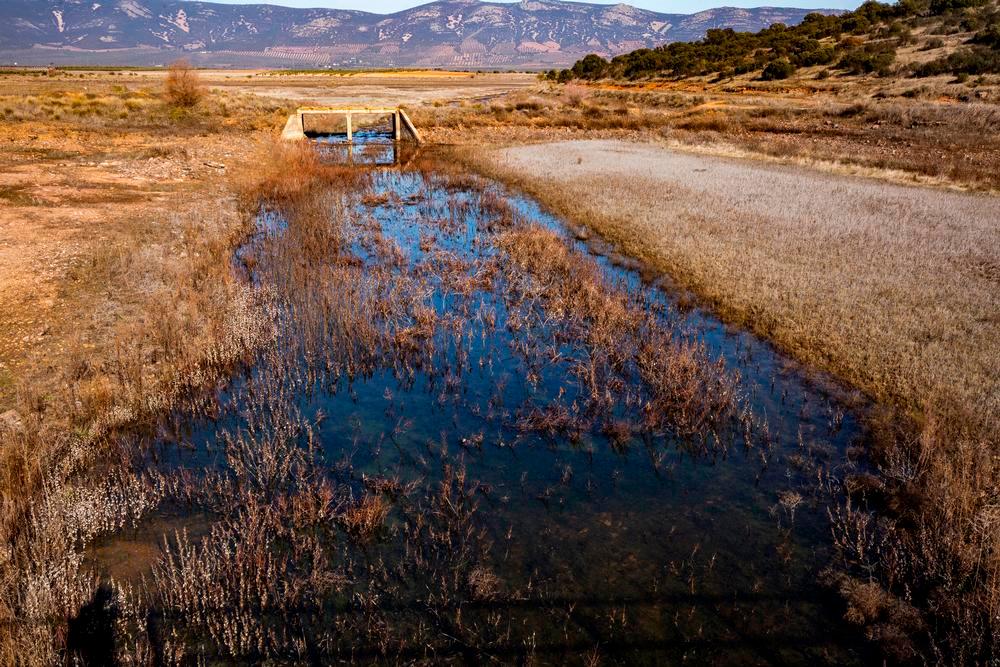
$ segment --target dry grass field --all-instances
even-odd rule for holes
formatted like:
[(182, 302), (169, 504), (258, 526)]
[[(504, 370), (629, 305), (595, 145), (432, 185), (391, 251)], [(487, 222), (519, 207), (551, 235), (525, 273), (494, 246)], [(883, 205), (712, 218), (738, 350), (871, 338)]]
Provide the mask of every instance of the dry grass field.
[(160, 99), (157, 87), (120, 85), (115, 78), (105, 75), (82, 83), (18, 76), (4, 77), (0, 106), (5, 118), (0, 127), (0, 258), (0, 413), (14, 407), (17, 391), (28, 387), (42, 397), (54, 394), (59, 369), (68, 357), (109, 344), (109, 332), (130, 317), (143, 317), (146, 313), (132, 312), (139, 300), (164, 297), (164, 274), (183, 268), (185, 235), (197, 237), (201, 226), (217, 224), (201, 215), (203, 211), (219, 214), (226, 210), (226, 169), (243, 162), (254, 143), (254, 133), (277, 122), (279, 104), (232, 96), (220, 98), (202, 115), (171, 110)]
[[(205, 86), (221, 92), (239, 94), (247, 93), (280, 101), (291, 106), (302, 104), (341, 105), (362, 101), (373, 106), (387, 106), (452, 105), (474, 103), (499, 97), (517, 90), (534, 88), (538, 84), (536, 75), (519, 73), (486, 73), (439, 71), (371, 72), (312, 72), (252, 70), (206, 70), (198, 72)], [(166, 74), (161, 71), (137, 71), (132, 79), (154, 87), (159, 86)]]
[(778, 82), (685, 80), (649, 83), (540, 86), (486, 102), (465, 102), (458, 105), (421, 107), (413, 111), (415, 121), (426, 129), (432, 141), (444, 143), (512, 144), (580, 138), (620, 138), (666, 142), (675, 148), (713, 155), (759, 159), (833, 172), (870, 176), (901, 182), (982, 190), (1000, 190), (1000, 87), (993, 79), (973, 86), (957, 83), (949, 77), (914, 80), (847, 77), (818, 80), (807, 74), (798, 79)]
[(45, 625), (25, 628), (16, 622), (31, 610), (45, 617), (73, 614), (79, 603), (65, 587), (60, 594), (51, 577), (67, 582), (85, 581), (76, 553), (78, 537), (66, 519), (95, 499), (106, 518), (115, 512), (113, 504), (69, 489), (114, 458), (101, 435), (116, 426), (144, 421), (212, 377), (247, 346), (251, 297), (230, 275), (230, 249), (247, 231), (227, 181), (226, 172), (248, 159), (257, 130), (272, 127), (280, 117), (280, 104), (232, 95), (212, 95), (197, 112), (167, 105), (159, 88), (104, 73), (79, 77), (0, 76), (0, 303), (0, 544), (0, 662), (7, 664), (48, 664), (62, 640)]

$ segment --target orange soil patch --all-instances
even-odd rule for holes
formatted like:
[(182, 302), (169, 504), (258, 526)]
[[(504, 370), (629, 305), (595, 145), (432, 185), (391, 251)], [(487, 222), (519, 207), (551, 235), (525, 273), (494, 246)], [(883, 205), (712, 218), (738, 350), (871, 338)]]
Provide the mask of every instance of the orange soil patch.
[(133, 239), (158, 234), (151, 221), (191, 197), (192, 186), (224, 174), (224, 163), (238, 161), (240, 143), (221, 136), (159, 138), (138, 134), (83, 131), (41, 123), (8, 123), (0, 126), (0, 287), (0, 411), (11, 404), (17, 384), (28, 385), (43, 394), (52, 386), (57, 360), (69, 353), (72, 346), (93, 347), (104, 329), (113, 325), (119, 314), (103, 311), (101, 303), (122, 286), (106, 285), (96, 292), (86, 283), (102, 252)]

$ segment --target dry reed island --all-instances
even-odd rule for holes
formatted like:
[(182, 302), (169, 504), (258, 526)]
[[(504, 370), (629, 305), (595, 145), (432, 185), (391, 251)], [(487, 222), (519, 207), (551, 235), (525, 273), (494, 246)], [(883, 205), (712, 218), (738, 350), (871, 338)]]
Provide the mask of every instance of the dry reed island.
[[(183, 61), (164, 69), (0, 68), (0, 660), (10, 665), (511, 662), (541, 664), (992, 664), (1000, 657), (1000, 11), (995, 0), (906, 0), (749, 32), (710, 30), (705, 38), (533, 74), (426, 71), (328, 72), (198, 70)], [(350, 106), (405, 107), (425, 142), (382, 145), (364, 122), (348, 163), (335, 124), (317, 121), (305, 142), (280, 141), (284, 121), (301, 106)]]

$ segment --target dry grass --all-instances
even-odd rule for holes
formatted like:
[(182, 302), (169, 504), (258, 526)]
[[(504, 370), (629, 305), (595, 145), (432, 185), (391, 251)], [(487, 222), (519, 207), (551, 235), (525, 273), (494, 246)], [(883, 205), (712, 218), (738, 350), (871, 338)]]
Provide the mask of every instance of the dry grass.
[[(0, 558), (0, 577), (8, 584), (0, 598), (0, 655), (6, 663), (48, 664), (61, 644), (58, 621), (53, 634), (52, 618), (65, 622), (93, 595), (93, 579), (84, 569), (80, 550), (96, 537), (128, 524), (157, 502), (155, 496), (133, 480), (116, 472), (129, 461), (109, 437), (122, 427), (155, 423), (156, 416), (173, 406), (200, 401), (205, 386), (254, 348), (266, 331), (255, 311), (257, 299), (230, 275), (229, 250), (244, 228), (231, 197), (224, 193), (164, 222), (181, 235), (175, 246), (158, 247), (151, 244), (118, 246), (96, 261), (88, 280), (104, 286), (115, 285), (114, 297), (125, 302), (102, 305), (117, 309), (124, 320), (106, 334), (106, 343), (75, 349), (53, 395), (36, 395), (26, 386), (17, 405), (22, 421), (20, 428), (0, 432), (0, 532), (7, 547)], [(116, 471), (103, 482), (92, 478), (93, 470)], [(213, 206), (216, 212), (205, 215), (201, 205)]]
[[(885, 481), (879, 494), (864, 494), (883, 518), (853, 508), (833, 520), (843, 565), (863, 582), (866, 577), (933, 618), (903, 628), (872, 630), (876, 638), (902, 632), (894, 641), (901, 659), (914, 651), (969, 659), (992, 652), (992, 628), (1000, 592), (1000, 551), (994, 543), (1000, 524), (995, 507), (1000, 481), (996, 460), (1000, 419), (1000, 241), (994, 197), (903, 187), (741, 162), (672, 153), (656, 146), (597, 141), (560, 143), (508, 149), (490, 154), (463, 152), (458, 156), (481, 170), (520, 186), (569, 219), (582, 223), (692, 291), (729, 320), (750, 328), (811, 365), (831, 371), (894, 409), (869, 457)], [(847, 592), (868, 591), (852, 583), (839, 585)]]
[[(32, 125), (36, 131), (58, 128), (72, 136), (112, 128), (125, 135), (150, 134), (157, 132), (170, 133), (163, 139), (166, 144), (176, 135), (216, 134), (234, 130), (245, 131), (270, 130), (287, 116), (290, 105), (284, 102), (233, 91), (208, 91), (198, 83), (182, 82), (170, 84), (170, 79), (130, 81), (109, 77), (78, 83), (58, 78), (22, 81), (0, 76), (4, 91), (0, 96), (0, 119), (15, 126), (23, 123)], [(200, 92), (197, 111), (190, 105), (176, 102), (168, 86), (193, 87)], [(191, 96), (190, 90), (177, 96)]]
[(812, 71), (797, 79), (778, 84), (744, 80), (710, 81), (701, 79), (624, 85), (611, 84), (551, 86), (513, 93), (486, 103), (466, 104), (456, 107), (414, 109), (415, 120), (433, 140), (444, 143), (477, 144), (487, 136), (495, 144), (547, 141), (570, 138), (627, 138), (665, 139), (675, 145), (722, 155), (741, 153), (834, 171), (861, 170), (884, 178), (989, 190), (998, 190), (1000, 139), (996, 117), (1000, 91), (995, 81), (969, 85), (939, 80), (878, 79), (849, 77), (816, 81)]
[[(527, 272), (532, 280), (526, 285), (515, 279), (510, 280), (508, 299), (525, 298), (542, 300), (548, 317), (556, 321), (566, 336), (576, 331), (590, 348), (590, 365), (582, 364), (576, 371), (589, 394), (588, 413), (605, 414), (605, 430), (632, 429), (654, 432), (669, 431), (685, 438), (707, 438), (720, 431), (725, 420), (739, 412), (741, 399), (737, 390), (738, 378), (727, 371), (721, 360), (711, 360), (702, 344), (684, 339), (658, 325), (645, 304), (631, 303), (627, 295), (605, 283), (593, 261), (569, 250), (554, 232), (534, 227), (505, 232), (497, 241), (497, 246), (507, 253), (513, 266)], [(615, 387), (622, 394), (631, 383), (623, 370), (635, 365), (637, 375), (651, 391), (642, 409), (642, 423), (632, 425), (612, 419), (611, 401), (606, 394), (608, 387)], [(546, 424), (545, 414), (534, 414), (526, 421), (532, 428), (557, 430)], [(582, 428), (566, 429), (567, 424), (559, 424), (562, 431), (579, 432)]]
[[(153, 94), (125, 89), (104, 78), (89, 82), (90, 93), (65, 82), (35, 81), (33, 94), (4, 97), (16, 107), (2, 126), (5, 190), (14, 193), (0, 213), (7, 240), (0, 280), (4, 325), (0, 334), (0, 371), (10, 372), (0, 391), (0, 413), (12, 408), (0, 428), (0, 662), (7, 664), (51, 664), (62, 659), (68, 623), (94, 595), (95, 580), (84, 565), (83, 551), (96, 537), (132, 524), (160, 500), (160, 490), (140, 482), (130, 471), (130, 458), (139, 452), (123, 445), (122, 429), (144, 432), (170, 407), (203, 405), (203, 389), (260, 343), (268, 328), (259, 315), (260, 300), (232, 273), (231, 250), (248, 231), (236, 199), (220, 178), (227, 162), (246, 148), (247, 138), (218, 137), (231, 130), (251, 129), (270, 112), (256, 102), (205, 123), (170, 116)], [(24, 326), (43, 326), (42, 335), (23, 336)], [(227, 101), (211, 98), (212, 109)]]
[(553, 144), (503, 150), (476, 162), (476, 166), (513, 180), (570, 218), (588, 225), (632, 255), (650, 263), (705, 299), (731, 321), (750, 327), (806, 361), (828, 369), (876, 397), (918, 412), (941, 405), (968, 411), (968, 418), (985, 429), (1000, 417), (1000, 361), (997, 354), (997, 268), (1000, 264), (1000, 241), (995, 224), (995, 198), (921, 190), (668, 152), (660, 147), (596, 141)]
[(346, 189), (360, 185), (364, 177), (362, 172), (350, 166), (324, 163), (319, 154), (310, 144), (303, 142), (287, 142), (274, 139), (262, 142), (251, 159), (235, 171), (231, 181), (246, 211), (256, 211), (261, 204), (282, 207), (307, 202), (310, 194), (317, 194), (317, 190), (336, 184)]

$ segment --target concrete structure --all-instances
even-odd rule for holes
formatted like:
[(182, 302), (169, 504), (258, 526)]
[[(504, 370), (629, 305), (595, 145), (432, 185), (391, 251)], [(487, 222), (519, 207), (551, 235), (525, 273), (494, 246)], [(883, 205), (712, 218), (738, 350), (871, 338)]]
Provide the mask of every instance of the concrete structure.
[(290, 116), (282, 133), (282, 140), (293, 141), (306, 139), (305, 128), (305, 116), (310, 115), (344, 115), (346, 123), (346, 134), (348, 143), (353, 142), (353, 115), (388, 115), (392, 120), (392, 133), (394, 142), (401, 141), (404, 130), (417, 144), (422, 143), (422, 139), (418, 131), (402, 108), (396, 107), (358, 107), (346, 108), (324, 107), (303, 107)]

